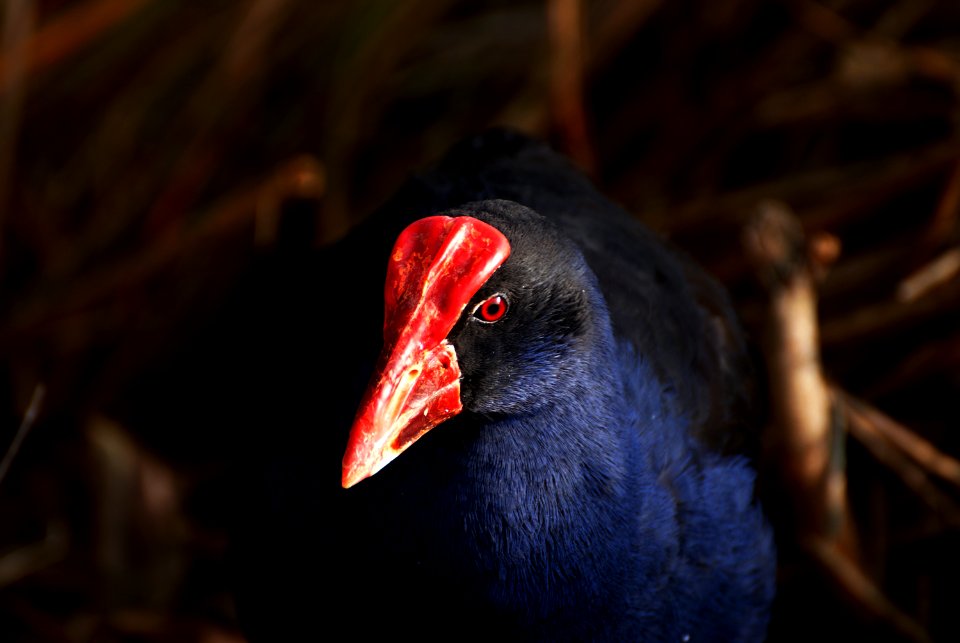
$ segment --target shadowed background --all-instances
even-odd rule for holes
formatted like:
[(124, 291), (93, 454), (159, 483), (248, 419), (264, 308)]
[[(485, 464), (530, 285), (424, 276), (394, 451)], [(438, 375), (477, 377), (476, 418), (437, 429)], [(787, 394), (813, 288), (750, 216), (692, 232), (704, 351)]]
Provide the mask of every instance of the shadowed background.
[[(329, 243), (370, 212), (411, 172), (433, 160), (455, 141), (490, 125), (508, 125), (541, 136), (572, 157), (607, 194), (684, 249), (727, 285), (770, 373), (770, 472), (786, 471), (772, 493), (783, 555), (771, 641), (856, 638), (947, 641), (960, 639), (955, 587), (960, 565), (960, 282), (960, 5), (950, 0), (574, 0), (471, 2), (443, 0), (319, 2), (308, 0), (5, 0), (0, 55), (0, 375), (0, 638), (6, 641), (239, 641), (223, 565), (225, 508), (234, 499), (223, 474), (240, 442), (227, 412), (198, 420), (176, 416), (217, 380), (217, 359), (193, 360), (198, 345), (228, 328), (222, 305), (257, 257)], [(791, 463), (805, 437), (823, 442), (828, 456), (814, 479)], [(806, 354), (816, 394), (804, 396), (780, 356)], [(764, 232), (770, 213), (787, 228), (789, 264)], [(250, 336), (228, 346), (241, 354), (266, 337)], [(820, 430), (801, 414), (823, 410)], [(808, 313), (813, 325), (790, 331)]]

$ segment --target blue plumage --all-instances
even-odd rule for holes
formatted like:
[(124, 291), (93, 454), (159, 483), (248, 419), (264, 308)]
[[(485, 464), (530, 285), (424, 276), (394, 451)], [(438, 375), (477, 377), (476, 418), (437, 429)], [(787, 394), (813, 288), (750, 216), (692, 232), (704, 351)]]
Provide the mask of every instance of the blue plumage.
[[(317, 387), (310, 406), (273, 381), (262, 388), (276, 423), (294, 426), (275, 454), (257, 453), (265, 474), (248, 482), (246, 516), (238, 528), (239, 610), (254, 640), (303, 640), (332, 618), (360, 638), (406, 635), (435, 640), (610, 641), (762, 641), (773, 595), (775, 559), (771, 532), (754, 497), (746, 350), (724, 295), (712, 281), (599, 193), (571, 166), (545, 147), (512, 133), (495, 132), (462, 144), (440, 166), (417, 178), (340, 245), (298, 267), (303, 283), (330, 301), (351, 303), (334, 311), (297, 306), (297, 328), (314, 328), (313, 340), (271, 352), (275, 365), (296, 353), (300, 364), (316, 358), (339, 379)], [(441, 424), (371, 478), (345, 491), (335, 482), (346, 433), (376, 356), (384, 260), (394, 237), (410, 220), (438, 212), (477, 218), (505, 233), (513, 249), (509, 258), (479, 290), (448, 337), (460, 360), (463, 412)], [(504, 293), (511, 307), (498, 324), (473, 323), (468, 311), (493, 293)], [(343, 344), (360, 348), (342, 358)]]

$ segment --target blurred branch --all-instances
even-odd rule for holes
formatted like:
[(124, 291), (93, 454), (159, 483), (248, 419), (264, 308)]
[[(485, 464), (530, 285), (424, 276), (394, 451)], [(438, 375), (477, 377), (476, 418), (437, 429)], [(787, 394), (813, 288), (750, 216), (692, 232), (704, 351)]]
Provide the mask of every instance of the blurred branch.
[(946, 374), (956, 372), (960, 365), (960, 334), (943, 340), (928, 342), (915, 350), (892, 369), (867, 388), (863, 395), (866, 399), (875, 398), (903, 388), (909, 384), (939, 373)]
[(874, 37), (892, 39), (902, 39), (907, 33), (912, 28), (923, 18), (930, 13), (936, 4), (936, 0), (898, 0), (886, 8), (880, 17), (869, 31), (870, 35)]
[(957, 222), (960, 217), (960, 162), (956, 162), (950, 173), (940, 198), (933, 217), (928, 226), (926, 234), (932, 244), (941, 243), (950, 237), (957, 226)]
[[(804, 223), (808, 229), (815, 230), (838, 226), (857, 216), (868, 216), (893, 195), (911, 188), (958, 162), (960, 158), (960, 140), (937, 143), (928, 147), (836, 167), (823, 167), (807, 172), (791, 174), (779, 179), (723, 194), (679, 204), (671, 210), (671, 216), (666, 218), (671, 230), (708, 226), (715, 220), (742, 228), (752, 217), (753, 205), (767, 199), (777, 199), (801, 205), (795, 207), (802, 210)], [(813, 203), (806, 203), (812, 198), (817, 200)]]
[(955, 280), (928, 292), (918, 299), (906, 301), (895, 299), (861, 307), (851, 313), (825, 321), (821, 330), (822, 340), (825, 345), (842, 345), (854, 341), (861, 342), (868, 341), (877, 335), (891, 332), (943, 314), (947, 311), (960, 308), (960, 280)]
[(69, 540), (65, 526), (58, 524), (48, 524), (44, 539), (39, 542), (24, 546), (6, 553), (0, 557), (0, 589), (11, 585), (64, 559), (69, 549)]
[(618, 0), (610, 11), (605, 14), (595, 30), (595, 34), (590, 44), (590, 69), (600, 68), (614, 58), (639, 30), (662, 5), (664, 0)]
[[(5, 54), (0, 59), (0, 97), (16, 84), (19, 72), (31, 75), (56, 64), (66, 59), (77, 50), (93, 41), (104, 32), (121, 22), (137, 10), (153, 0), (90, 0), (68, 9), (40, 29), (26, 44), (25, 69), (19, 70), (17, 62)], [(17, 0), (8, 0), (13, 4), (17, 4)]]
[(281, 25), (283, 16), (289, 8), (290, 0), (250, 0), (240, 14), (221, 57), (208, 76), (199, 86), (179, 117), (179, 122), (190, 123), (191, 139), (175, 162), (175, 171), (148, 214), (146, 220), (148, 230), (154, 234), (170, 227), (179, 227), (195, 204), (195, 200), (227, 151), (227, 127), (243, 121), (247, 104), (257, 95), (256, 85), (267, 69), (265, 64), (267, 44)]
[(562, 142), (562, 150), (584, 169), (588, 174), (596, 174), (596, 159), (589, 133), (589, 125), (584, 103), (584, 85), (585, 55), (583, 18), (584, 12), (581, 0), (550, 0), (547, 5), (548, 30), (551, 44), (550, 69), (551, 107), (554, 122)]
[(808, 30), (824, 40), (839, 46), (854, 38), (858, 32), (855, 27), (838, 13), (825, 5), (812, 0), (793, 0), (788, 4), (793, 10), (796, 20)]
[(960, 527), (960, 506), (933, 484), (924, 468), (908, 458), (902, 451), (886, 439), (869, 417), (847, 405), (846, 409), (849, 420), (848, 426), (850, 433), (860, 441), (877, 460), (898, 476), (909, 489), (928, 507), (932, 510), (939, 520), (955, 528)]
[(0, 463), (0, 484), (2, 484), (21, 445), (26, 436), (32, 428), (39, 414), (46, 391), (45, 387), (42, 383), (36, 385), (22, 420), (14, 437), (4, 457)]
[[(868, 427), (874, 427), (873, 438), (881, 421), (839, 388), (828, 385), (821, 371), (814, 280), (817, 260), (832, 261), (837, 257), (836, 247), (820, 248), (805, 239), (801, 224), (782, 203), (762, 203), (756, 217), (744, 230), (745, 247), (770, 298), (770, 314), (764, 351), (769, 371), (770, 396), (776, 432), (775, 445), (776, 461), (794, 495), (798, 513), (798, 539), (808, 553), (855, 604), (911, 641), (924, 642), (931, 640), (922, 626), (892, 603), (861, 567), (853, 520), (847, 501), (846, 464), (842, 455), (844, 427), (840, 413), (846, 412), (850, 432), (862, 436)], [(886, 435), (904, 450), (951, 480), (960, 476), (960, 465), (909, 433), (886, 422)], [(907, 479), (923, 498), (953, 518), (952, 506), (942, 502), (944, 496), (916, 479), (918, 468), (875, 438), (867, 443), (879, 457)]]
[(184, 231), (170, 230), (145, 250), (132, 254), (116, 264), (77, 280), (68, 296), (52, 299), (42, 293), (22, 303), (19, 311), (0, 332), (0, 352), (16, 342), (38, 334), (49, 333), (51, 323), (69, 321), (70, 316), (123, 295), (161, 270), (183, 252), (194, 250), (201, 244), (247, 225), (251, 226), (250, 247), (257, 241), (262, 245), (274, 237), (277, 224), (271, 217), (279, 216), (279, 206), (271, 205), (287, 198), (318, 198), (325, 188), (324, 173), (319, 164), (309, 157), (299, 157), (282, 166), (271, 176), (251, 188), (240, 189), (213, 206), (197, 223)]
[(836, 545), (854, 560), (857, 556), (854, 530), (846, 495), (846, 478), (841, 455), (843, 441), (836, 439), (841, 429), (833, 420), (834, 400), (821, 372), (814, 279), (808, 248), (801, 225), (785, 205), (777, 202), (762, 203), (754, 219), (744, 230), (744, 247), (769, 295), (769, 314), (764, 345), (764, 353), (768, 369), (771, 405), (775, 430), (775, 457), (794, 496), (802, 538), (815, 537)]
[(945, 284), (954, 279), (960, 270), (960, 247), (949, 250), (902, 280), (897, 289), (897, 297), (900, 301), (908, 302), (918, 299), (937, 287)]
[[(89, 419), (86, 432), (93, 468), (93, 513), (96, 521), (93, 526), (97, 548), (95, 559), (100, 578), (105, 581), (101, 591), (107, 605), (112, 608), (121, 605), (129, 592), (146, 598), (149, 604), (166, 605), (174, 597), (182, 578), (182, 571), (185, 564), (187, 530), (184, 511), (184, 480), (168, 463), (152, 456), (125, 427), (103, 416), (96, 416)], [(145, 560), (136, 556), (137, 548), (145, 546), (155, 553)]]
[[(864, 437), (868, 435), (881, 437), (899, 451), (908, 456), (924, 470), (938, 476), (960, 490), (960, 461), (942, 452), (929, 442), (864, 401), (842, 392), (835, 391), (851, 419), (851, 425), (857, 436)], [(960, 526), (960, 507), (953, 517)]]
[(324, 201), (323, 216), (331, 237), (342, 236), (356, 219), (351, 213), (347, 186), (355, 181), (357, 155), (364, 144), (376, 145), (368, 139), (369, 122), (381, 118), (387, 107), (380, 93), (398, 64), (438, 21), (452, 0), (415, 0), (401, 3), (393, 2), (381, 3), (381, 13), (353, 11), (345, 25), (363, 34), (362, 38), (345, 39), (339, 49), (340, 63), (332, 68), (333, 73), (326, 102), (330, 108), (320, 126), (325, 133), (322, 157), (329, 173), (328, 194)]
[(835, 544), (825, 539), (815, 538), (806, 542), (806, 549), (827, 573), (837, 586), (843, 590), (860, 608), (893, 627), (898, 634), (915, 643), (931, 643), (931, 638), (918, 623), (900, 610), (889, 600), (875, 583), (853, 562), (836, 548)]
[(24, 86), (28, 60), (27, 47), (33, 28), (35, 9), (33, 0), (7, 0), (0, 53), (0, 83), (5, 78), (6, 92), (0, 90), (0, 263), (5, 255), (5, 220), (8, 215), (9, 203), (9, 191), (12, 178), (17, 137), (25, 91)]
[[(111, 75), (125, 66), (138, 45), (125, 41), (121, 38), (99, 55), (102, 61), (92, 73), (104, 84), (94, 96), (106, 94), (92, 118), (87, 119), (91, 129), (72, 147), (63, 167), (59, 168), (36, 217), (34, 238), (44, 276), (58, 280), (78, 274), (91, 263), (100, 263), (104, 254), (128, 241), (131, 234), (144, 230), (147, 214), (157, 209), (158, 197), (181, 169), (176, 164), (205, 125), (198, 113), (213, 121), (203, 110), (189, 107), (196, 95), (195, 84), (209, 76), (210, 59), (222, 55), (224, 34), (228, 32), (235, 12), (219, 10), (194, 21), (176, 21), (176, 3), (160, 3), (154, 12), (145, 12), (141, 20), (131, 20), (130, 31), (175, 30), (175, 40), (169, 45), (149, 49), (137, 63), (133, 74), (111, 82)], [(60, 83), (44, 88), (49, 101), (62, 102), (71, 100), (77, 90), (62, 92)], [(82, 226), (65, 235), (61, 229), (66, 212), (83, 212)], [(66, 69), (63, 75), (69, 82), (73, 78)], [(210, 93), (219, 103), (222, 98)]]

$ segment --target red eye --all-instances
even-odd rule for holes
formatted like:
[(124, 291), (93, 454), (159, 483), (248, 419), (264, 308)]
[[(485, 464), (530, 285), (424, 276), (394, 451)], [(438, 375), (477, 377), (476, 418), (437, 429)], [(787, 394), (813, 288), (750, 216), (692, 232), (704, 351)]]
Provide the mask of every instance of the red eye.
[(496, 294), (481, 302), (473, 311), (474, 316), (485, 322), (495, 322), (501, 319), (507, 311), (508, 305), (507, 299), (502, 294)]

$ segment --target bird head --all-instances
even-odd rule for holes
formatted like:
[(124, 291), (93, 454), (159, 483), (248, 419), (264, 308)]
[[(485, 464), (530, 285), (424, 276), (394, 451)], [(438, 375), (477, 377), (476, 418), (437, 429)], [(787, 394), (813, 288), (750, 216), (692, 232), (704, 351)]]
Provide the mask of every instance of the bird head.
[(592, 275), (578, 250), (539, 214), (510, 201), (485, 201), (413, 222), (399, 234), (388, 260), (384, 297), (384, 343), (378, 363), (355, 417), (343, 460), (342, 483), (346, 489), (379, 471), (435, 426), (467, 409), (480, 414), (498, 414), (528, 411), (537, 404), (548, 404), (557, 369), (565, 368), (565, 353), (571, 339), (585, 334), (598, 307), (587, 301), (594, 287)]

